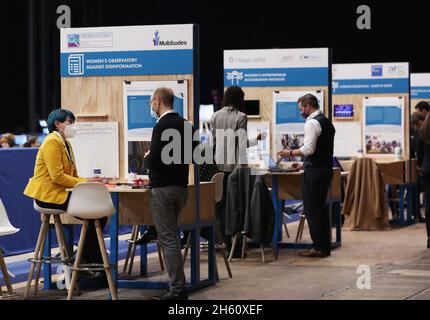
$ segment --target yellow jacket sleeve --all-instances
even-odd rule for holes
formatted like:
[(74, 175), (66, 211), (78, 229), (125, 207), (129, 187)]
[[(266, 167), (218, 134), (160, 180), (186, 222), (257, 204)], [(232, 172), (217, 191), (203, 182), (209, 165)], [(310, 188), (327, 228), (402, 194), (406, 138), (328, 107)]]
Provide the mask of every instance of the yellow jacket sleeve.
[(64, 170), (62, 158), (63, 152), (63, 146), (61, 142), (57, 140), (52, 139), (45, 147), (45, 164), (51, 178), (53, 182), (66, 188), (72, 188), (78, 183), (87, 181), (85, 178), (76, 177), (66, 174)]

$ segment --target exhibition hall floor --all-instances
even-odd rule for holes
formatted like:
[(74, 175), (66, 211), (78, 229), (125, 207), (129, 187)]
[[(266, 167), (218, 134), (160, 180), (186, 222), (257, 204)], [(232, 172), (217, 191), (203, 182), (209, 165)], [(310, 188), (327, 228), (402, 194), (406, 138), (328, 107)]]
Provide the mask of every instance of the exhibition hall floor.
[[(402, 228), (396, 227), (390, 231), (378, 232), (343, 232), (343, 243), (341, 248), (333, 251), (331, 257), (325, 259), (303, 258), (297, 255), (298, 250), (282, 249), (278, 261), (274, 260), (270, 248), (266, 249), (267, 262), (262, 264), (259, 249), (251, 249), (244, 260), (234, 259), (231, 264), (234, 278), (229, 279), (223, 263), (218, 255), (218, 265), (221, 281), (214, 286), (190, 294), (190, 299), (314, 299), (332, 300), (353, 299), (430, 299), (430, 249), (426, 249), (425, 224), (421, 223)], [(160, 292), (153, 290), (119, 289), (119, 299), (146, 299)], [(370, 289), (358, 289), (356, 283), (361, 274), (357, 273), (357, 268), (361, 265), (370, 266), (371, 274)], [(166, 279), (166, 273), (161, 273), (156, 252), (149, 255), (149, 272), (152, 272), (151, 279)], [(84, 291), (74, 299), (107, 299), (107, 289)], [(64, 290), (53, 290), (49, 292), (40, 292), (38, 296), (31, 299), (45, 299), (59, 300), (67, 298)], [(20, 295), (21, 300), (25, 282), (14, 284), (14, 288)], [(288, 224), (290, 235), (294, 237), (298, 222)], [(206, 254), (202, 251), (202, 266), (206, 261)], [(307, 242), (308, 236), (305, 232), (302, 240)], [(201, 273), (206, 275), (206, 268)], [(136, 257), (136, 273), (138, 257)], [(121, 271), (124, 260), (120, 264)]]

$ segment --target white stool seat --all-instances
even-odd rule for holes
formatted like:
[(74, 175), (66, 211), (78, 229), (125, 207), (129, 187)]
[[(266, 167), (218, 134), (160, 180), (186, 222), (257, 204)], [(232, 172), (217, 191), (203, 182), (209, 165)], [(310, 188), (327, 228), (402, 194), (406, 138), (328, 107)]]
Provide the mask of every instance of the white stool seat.
[(0, 226), (0, 236), (5, 236), (14, 234), (20, 231), (20, 229), (18, 228), (12, 227), (14, 226), (9, 227), (4, 226)]
[(57, 209), (43, 208), (37, 205), (36, 201), (34, 199), (33, 203), (34, 209), (40, 213), (42, 214), (51, 215), (57, 215), (61, 214), (65, 212), (64, 210)]
[(9, 235), (14, 234), (20, 231), (20, 229), (15, 227), (11, 224), (6, 212), (6, 210), (1, 199), (0, 200), (0, 236), (5, 236)]
[(78, 183), (74, 188), (72, 192), (67, 210), (67, 214), (71, 215), (71, 216), (83, 219), (93, 220), (111, 216), (116, 212), (112, 202), (109, 192), (102, 183), (84, 182), (82, 183)]

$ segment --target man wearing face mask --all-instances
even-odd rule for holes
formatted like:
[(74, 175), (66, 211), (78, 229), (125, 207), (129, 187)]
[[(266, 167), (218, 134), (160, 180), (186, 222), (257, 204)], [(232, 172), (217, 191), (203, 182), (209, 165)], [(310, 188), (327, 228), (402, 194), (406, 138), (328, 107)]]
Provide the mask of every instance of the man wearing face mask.
[[(300, 253), (301, 256), (308, 257), (319, 257), (323, 258), (329, 256), (331, 251), (330, 235), (331, 231), (329, 212), (325, 204), (326, 202), (328, 191), (333, 175), (333, 150), (335, 129), (330, 120), (326, 118), (319, 108), (318, 99), (310, 93), (299, 98), (298, 102), (301, 114), (306, 119), (305, 126), (305, 130), (304, 145), (298, 149), (289, 149), (278, 152), (278, 156), (290, 158), (298, 156), (305, 158), (303, 166), (304, 172), (302, 179), (302, 190), (304, 210), (308, 223), (311, 237), (313, 242), (313, 247), (308, 251)], [(299, 165), (293, 163), (293, 167), (300, 169)]]
[[(188, 194), (187, 184), (188, 186), (189, 163), (185, 162), (184, 155), (194, 150), (186, 150), (186, 144), (193, 146), (192, 135), (186, 135), (187, 130), (192, 133), (191, 124), (173, 110), (174, 94), (170, 88), (157, 88), (154, 93), (149, 103), (152, 116), (156, 118), (157, 122), (153, 130), (151, 141), (150, 150), (144, 157), (144, 167), (149, 170), (149, 175), (151, 191), (151, 211), (159, 242), (165, 259), (166, 267), (169, 277), (169, 291), (159, 297), (153, 297), (153, 299), (168, 300), (184, 300), (189, 299), (185, 290), (185, 278), (181, 250), (180, 240), (178, 236), (178, 222), (179, 214), (185, 205)], [(175, 145), (172, 154), (163, 149), (172, 150), (169, 146), (173, 143), (172, 136), (181, 138)]]
[[(24, 191), (25, 195), (34, 199), (39, 206), (44, 208), (57, 209), (66, 211), (71, 193), (64, 190), (73, 187), (78, 183), (83, 182), (100, 182), (100, 178), (92, 178), (90, 179), (79, 177), (77, 172), (75, 160), (71, 144), (66, 140), (76, 135), (76, 129), (74, 124), (75, 118), (73, 113), (65, 109), (58, 109), (53, 111), (49, 114), (47, 122), (50, 133), (45, 139), (38, 152), (36, 159), (33, 177), (29, 179), (29, 181)], [(102, 263), (102, 259), (95, 230), (94, 224), (90, 224), (86, 238), (82, 259), (82, 263)], [(102, 277), (104, 273), (98, 273), (88, 274), (80, 273), (80, 276), (86, 276), (91, 278)], [(106, 222), (106, 219), (101, 221), (103, 228)]]

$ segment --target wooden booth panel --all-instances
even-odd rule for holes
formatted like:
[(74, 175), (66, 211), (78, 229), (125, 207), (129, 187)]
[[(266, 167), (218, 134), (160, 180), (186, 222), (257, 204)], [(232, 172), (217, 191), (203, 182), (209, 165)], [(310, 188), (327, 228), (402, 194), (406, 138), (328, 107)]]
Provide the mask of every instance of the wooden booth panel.
[(61, 101), (62, 107), (70, 110), (78, 117), (78, 121), (108, 121), (119, 122), (119, 164), (120, 180), (127, 179), (124, 176), (124, 143), (123, 120), (124, 116), (123, 105), (123, 84), (125, 80), (130, 81), (155, 81), (178, 80), (188, 80), (188, 118), (192, 123), (193, 119), (194, 102), (193, 87), (193, 75), (154, 75), (152, 76), (124, 76), (102, 77), (65, 77), (61, 78), (62, 99)]
[[(364, 131), (363, 124), (363, 97), (405, 97), (404, 112), (404, 142), (403, 140), (404, 147), (402, 148), (403, 152), (402, 156), (403, 160), (409, 160), (409, 127), (410, 115), (408, 111), (409, 105), (409, 95), (404, 93), (398, 94), (390, 94), (338, 94), (332, 95), (332, 105), (343, 104), (350, 104), (354, 105), (354, 120), (346, 119), (333, 119), (333, 123), (335, 124), (338, 122), (360, 122), (362, 135)], [(391, 160), (391, 162), (394, 158), (394, 155), (365, 155), (374, 159)], [(366, 146), (362, 145), (363, 151)]]
[[(150, 205), (151, 201), (150, 191), (145, 193), (124, 193), (120, 194), (120, 210), (119, 225), (151, 225), (153, 223)], [(201, 210), (200, 217), (201, 221), (215, 220), (215, 196), (214, 183), (200, 183), (200, 206)], [(186, 204), (180, 214), (179, 219), (179, 224), (190, 224), (195, 222), (195, 185), (188, 185), (188, 196)]]

